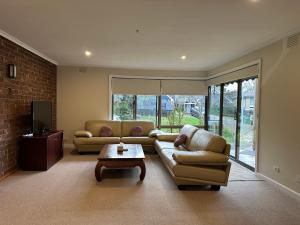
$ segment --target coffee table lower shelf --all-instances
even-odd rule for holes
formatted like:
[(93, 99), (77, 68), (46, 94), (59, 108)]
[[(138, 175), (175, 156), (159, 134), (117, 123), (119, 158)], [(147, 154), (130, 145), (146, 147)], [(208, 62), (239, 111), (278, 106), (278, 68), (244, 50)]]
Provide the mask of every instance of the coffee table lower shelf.
[(145, 177), (146, 171), (146, 169), (145, 164), (143, 159), (138, 160), (99, 160), (95, 168), (95, 175), (96, 179), (98, 182), (102, 181), (102, 167), (109, 168), (129, 168), (140, 167), (141, 171), (140, 176), (140, 180), (143, 181)]

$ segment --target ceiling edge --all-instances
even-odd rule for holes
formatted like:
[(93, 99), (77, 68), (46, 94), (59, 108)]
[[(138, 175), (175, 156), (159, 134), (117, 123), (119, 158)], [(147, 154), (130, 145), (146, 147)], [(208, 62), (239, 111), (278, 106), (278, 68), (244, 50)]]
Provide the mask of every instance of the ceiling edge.
[(9, 40), (15, 43), (31, 52), (52, 63), (56, 65), (58, 65), (58, 62), (50, 58), (44, 54), (37, 50), (33, 48), (27, 44), (21, 41), (15, 37), (11, 35), (0, 29), (0, 35)]

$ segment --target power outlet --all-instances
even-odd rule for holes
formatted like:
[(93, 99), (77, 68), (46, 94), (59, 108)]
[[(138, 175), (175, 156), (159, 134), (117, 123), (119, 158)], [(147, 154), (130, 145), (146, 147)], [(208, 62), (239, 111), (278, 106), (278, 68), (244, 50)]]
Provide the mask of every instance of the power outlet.
[(280, 173), (280, 168), (277, 166), (273, 166), (273, 170), (277, 173)]

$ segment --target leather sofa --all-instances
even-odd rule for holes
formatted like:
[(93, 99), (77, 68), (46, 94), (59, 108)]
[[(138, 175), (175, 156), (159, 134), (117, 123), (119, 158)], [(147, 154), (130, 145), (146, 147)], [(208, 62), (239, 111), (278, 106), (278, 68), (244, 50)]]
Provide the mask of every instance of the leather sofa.
[[(77, 131), (74, 135), (73, 142), (76, 148), (80, 154), (85, 153), (95, 152), (99, 152), (105, 144), (117, 144), (121, 142), (129, 144), (142, 144), (144, 150), (149, 151), (153, 150), (154, 143), (155, 139), (154, 137), (149, 137), (149, 135), (155, 128), (154, 122), (148, 121), (141, 121), (135, 120), (123, 121), (101, 120), (90, 120), (85, 123), (85, 130)], [(99, 137), (100, 131), (103, 126), (107, 126), (112, 128), (113, 133), (112, 137)], [(130, 136), (131, 129), (136, 126), (141, 126), (143, 129), (143, 135), (140, 137), (134, 137)]]
[(174, 147), (174, 141), (179, 134), (158, 134), (154, 144), (156, 150), (165, 166), (173, 178), (179, 189), (183, 189), (187, 185), (210, 184), (213, 190), (219, 190), (221, 186), (227, 186), (228, 179), (231, 165), (229, 161), (230, 145), (226, 143), (225, 139), (217, 135), (190, 125), (186, 125), (181, 129), (180, 134), (185, 134), (187, 138), (185, 145), (178, 147)]
[[(226, 143), (225, 139), (217, 135), (190, 125), (186, 125), (181, 129), (180, 134), (185, 134), (188, 138), (183, 146), (175, 147), (174, 142), (176, 138), (179, 134), (163, 133), (155, 129), (154, 123), (149, 121), (123, 121), (101, 120), (94, 120), (85, 122), (85, 130), (79, 131), (75, 133), (73, 142), (80, 154), (88, 152), (99, 152), (105, 144), (117, 144), (121, 142), (129, 144), (142, 144), (144, 151), (155, 149), (159, 155), (163, 163), (173, 178), (179, 189), (183, 189), (187, 185), (211, 185), (213, 190), (219, 190), (221, 186), (227, 186), (228, 179), (231, 165), (229, 161), (230, 145)], [(108, 126), (112, 128), (113, 133), (113, 137), (99, 137), (100, 129), (104, 126)], [(139, 126), (143, 127), (143, 136), (139, 137), (134, 137), (130, 136), (130, 131), (134, 126)]]

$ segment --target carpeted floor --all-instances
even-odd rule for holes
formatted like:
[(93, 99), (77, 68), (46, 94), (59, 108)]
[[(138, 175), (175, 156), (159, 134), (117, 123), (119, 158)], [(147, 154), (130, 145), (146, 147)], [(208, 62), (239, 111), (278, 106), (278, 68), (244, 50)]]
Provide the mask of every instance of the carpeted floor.
[(78, 155), (66, 150), (64, 158), (47, 172), (29, 172), (19, 171), (0, 182), (0, 225), (7, 225), (26, 224), (31, 225), (61, 225), (78, 224), (82, 225), (99, 224), (111, 225), (115, 224), (126, 225), (144, 224), (155, 225), (209, 225), (213, 224), (220, 225), (243, 224), (241, 225), (268, 224), (296, 225), (300, 223), (300, 202), (266, 182), (258, 178), (250, 171), (236, 164), (233, 165), (229, 185), (218, 192), (209, 191), (207, 187), (188, 189), (184, 191), (179, 191), (173, 181), (160, 161), (159, 157), (155, 155), (148, 156), (146, 160), (147, 173), (143, 183), (138, 182), (139, 168), (128, 170), (107, 170), (103, 173), (105, 178), (102, 183), (97, 183), (94, 177), (94, 170), (97, 155)]

